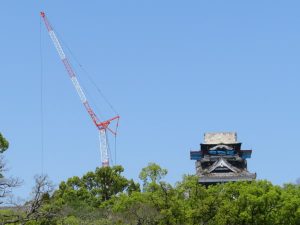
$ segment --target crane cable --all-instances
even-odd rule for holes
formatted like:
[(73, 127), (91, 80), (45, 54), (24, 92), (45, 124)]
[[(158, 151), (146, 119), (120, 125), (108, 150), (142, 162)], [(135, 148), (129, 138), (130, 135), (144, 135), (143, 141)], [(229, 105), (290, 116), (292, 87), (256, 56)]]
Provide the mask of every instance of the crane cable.
[(43, 86), (44, 79), (43, 64), (43, 57), (42, 38), (42, 20), (40, 16), (40, 28), (39, 41), (40, 47), (39, 51), (40, 57), (40, 126), (41, 138), (40, 142), (41, 146), (41, 169), (41, 173), (43, 176), (44, 172), (44, 114), (43, 91), (44, 93)]

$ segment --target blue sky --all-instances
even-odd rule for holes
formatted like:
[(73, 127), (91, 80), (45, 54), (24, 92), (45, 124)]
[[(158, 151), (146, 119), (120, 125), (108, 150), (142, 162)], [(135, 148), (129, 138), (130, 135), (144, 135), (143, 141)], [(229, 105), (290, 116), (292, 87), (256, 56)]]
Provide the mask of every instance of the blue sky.
[[(1, 102), (0, 130), (9, 141), (11, 145), (5, 156), (9, 170), (8, 174), (22, 178), (25, 183), (17, 192), (25, 197), (33, 183), (33, 176), (42, 172), (41, 165), (41, 72), (40, 39), (43, 59), (44, 170), (56, 184), (74, 175), (80, 176), (101, 164), (97, 131), (84, 109), (63, 67), (40, 19), (39, 12), (44, 9), (57, 32), (115, 107), (121, 117), (117, 146), (117, 163), (124, 165), (126, 177), (137, 179), (139, 171), (150, 162), (156, 162), (169, 171), (167, 180), (173, 183), (181, 179), (182, 174), (194, 174), (194, 162), (189, 159), (189, 150), (198, 149), (205, 131), (236, 131), (244, 149), (253, 149), (252, 159), (248, 161), (249, 171), (258, 173), (258, 179), (267, 179), (277, 184), (295, 181), (299, 176), (299, 162), (300, 153), (297, 141), (299, 137), (299, 102), (300, 18), (299, 1), (99, 1), (10, 1), (2, 2), (0, 7), (1, 41), (1, 86), (0, 90)], [(114, 115), (86, 79), (86, 75), (71, 57), (79, 77), (101, 115), (106, 119)]]

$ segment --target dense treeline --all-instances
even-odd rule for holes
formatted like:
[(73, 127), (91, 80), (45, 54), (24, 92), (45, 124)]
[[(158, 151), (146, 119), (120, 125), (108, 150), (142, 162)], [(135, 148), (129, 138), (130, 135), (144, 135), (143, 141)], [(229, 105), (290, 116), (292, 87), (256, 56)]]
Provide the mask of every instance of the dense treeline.
[(199, 185), (195, 176), (184, 176), (182, 181), (174, 185), (166, 183), (163, 178), (167, 171), (152, 163), (141, 171), (140, 178), (143, 184), (141, 188), (139, 184), (122, 176), (123, 168), (119, 166), (103, 168), (98, 168), (93, 172), (89, 172), (81, 177), (73, 177), (61, 183), (55, 192), (45, 200), (44, 210), (52, 211), (51, 216), (29, 224), (104, 224), (108, 225), (117, 224), (139, 225), (146, 224), (152, 225), (207, 224), (217, 225), (236, 224), (246, 225), (253, 224), (268, 224), (277, 225), (300, 224), (300, 186), (289, 184), (282, 187), (274, 185), (267, 181), (239, 182), (222, 184), (206, 187)]
[[(33, 190), (33, 198), (19, 207), (5, 208), (0, 209), (0, 224), (57, 225), (146, 225), (194, 225), (198, 224), (213, 225), (269, 225), (283, 225), (300, 224), (300, 186), (295, 184), (287, 184), (282, 187), (274, 185), (267, 181), (239, 182), (214, 185), (207, 187), (198, 184), (197, 176), (185, 175), (182, 180), (173, 186), (163, 180), (168, 171), (151, 162), (147, 167), (143, 168), (139, 175), (140, 183), (126, 178), (122, 175), (124, 170), (122, 166), (98, 168), (93, 172), (89, 172), (81, 177), (75, 176), (61, 183), (55, 190), (45, 176), (36, 177), (36, 185)], [(0, 195), (1, 205), (9, 187), (12, 187), (18, 183), (12, 183), (7, 179), (2, 178), (0, 185)], [(5, 151), (8, 147), (8, 142), (0, 135), (0, 151)], [(2, 169), (0, 174), (2, 177)]]

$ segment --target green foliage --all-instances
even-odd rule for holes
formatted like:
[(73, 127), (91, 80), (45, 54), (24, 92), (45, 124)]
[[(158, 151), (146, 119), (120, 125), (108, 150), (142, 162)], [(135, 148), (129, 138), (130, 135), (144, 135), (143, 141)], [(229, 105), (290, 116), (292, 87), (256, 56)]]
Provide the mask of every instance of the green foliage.
[[(167, 175), (167, 170), (154, 163), (150, 163), (140, 171), (139, 177), (143, 184), (143, 191), (141, 192), (139, 183), (127, 179), (121, 174), (125, 171), (122, 166), (96, 168), (95, 172), (89, 172), (81, 177), (75, 176), (59, 184), (59, 188), (52, 195), (48, 193), (42, 194), (37, 202), (42, 205), (38, 210), (38, 217), (24, 217), (25, 211), (18, 212), (14, 209), (4, 208), (0, 210), (0, 224), (8, 224), (18, 224), (20, 215), (26, 225), (146, 225), (233, 225), (295, 225), (300, 224), (300, 185), (288, 184), (281, 187), (264, 180), (248, 182), (236, 182), (206, 186), (199, 185), (197, 176), (185, 175), (182, 180), (174, 185), (169, 184), (162, 179)], [(0, 154), (10, 146), (0, 132)]]
[(2, 153), (7, 150), (9, 146), (9, 142), (5, 139), (1, 133), (0, 134), (0, 153)]
[(162, 168), (158, 165), (154, 163), (149, 163), (147, 167), (143, 168), (139, 175), (139, 178), (143, 181), (143, 185), (144, 189), (149, 187), (157, 185), (160, 180), (167, 174), (167, 170)]
[(137, 189), (137, 185), (131, 180), (129, 181), (124, 177), (120, 174), (125, 170), (120, 166), (115, 166), (113, 167), (108, 167), (96, 168), (95, 172), (89, 172), (81, 178), (76, 176), (68, 179), (67, 182), (63, 182), (59, 185), (59, 189), (54, 195), (56, 199), (61, 199), (62, 203), (68, 203), (74, 206), (78, 204), (81, 205), (84, 203), (89, 206), (99, 206), (101, 202), (109, 200), (112, 196), (122, 192), (126, 190), (126, 188)]
[(110, 216), (115, 224), (155, 224), (158, 220), (160, 216), (159, 212), (153, 204), (149, 201), (148, 196), (143, 193), (139, 192), (134, 192), (130, 195), (124, 194), (114, 198), (110, 203), (109, 212), (110, 210)]
[(182, 180), (174, 185), (169, 184), (162, 180), (168, 171), (151, 162), (147, 167), (143, 168), (140, 174), (140, 178), (144, 185), (141, 193), (139, 185), (132, 180), (128, 180), (122, 176), (123, 170), (122, 166), (98, 168), (93, 172), (89, 172), (81, 177), (73, 177), (62, 183), (52, 197), (46, 196), (45, 198), (49, 203), (45, 208), (54, 209), (58, 212), (57, 216), (51, 220), (39, 221), (35, 224), (57, 224), (61, 225), (65, 224), (118, 225), (205, 225), (261, 225), (285, 225), (300, 224), (300, 185), (287, 184), (281, 187), (264, 180), (249, 182), (237, 182), (214, 185), (207, 187), (199, 185), (197, 176), (185, 175)]
[(73, 176), (75, 177), (70, 178), (65, 182), (61, 182), (57, 191), (52, 195), (51, 204), (59, 208), (62, 215), (62, 217), (70, 217), (70, 221), (73, 217), (86, 221), (93, 218), (93, 221), (105, 218), (105, 211), (99, 207), (112, 198), (112, 197), (122, 193), (130, 193), (139, 191), (139, 184), (135, 184), (133, 180), (128, 180), (121, 175), (124, 170), (122, 166), (116, 166), (112, 167), (106, 167), (96, 168), (95, 172), (89, 172), (81, 177)]

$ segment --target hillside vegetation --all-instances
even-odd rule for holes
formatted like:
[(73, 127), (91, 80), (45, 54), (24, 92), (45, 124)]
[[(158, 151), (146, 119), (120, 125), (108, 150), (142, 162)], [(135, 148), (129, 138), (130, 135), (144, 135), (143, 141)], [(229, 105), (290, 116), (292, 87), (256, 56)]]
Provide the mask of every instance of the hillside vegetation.
[[(273, 185), (267, 181), (239, 182), (214, 185), (207, 188), (198, 184), (196, 176), (184, 176), (182, 180), (175, 185), (169, 184), (162, 180), (167, 171), (152, 163), (142, 170), (140, 177), (143, 183), (142, 187), (137, 183), (122, 176), (123, 169), (121, 166), (98, 168), (93, 172), (89, 172), (81, 177), (73, 177), (60, 184), (57, 190), (52, 193), (44, 193), (40, 200), (41, 207), (37, 209), (37, 215), (22, 224), (65, 224), (71, 225), (81, 224), (102, 225), (118, 224), (138, 225), (147, 224), (151, 225), (200, 224), (222, 225), (231, 224), (283, 224), (300, 224), (300, 189), (299, 185), (287, 184), (282, 187)], [(6, 215), (2, 220), (3, 224), (10, 217)], [(10, 215), (15, 214), (11, 211)]]
[[(263, 180), (248, 182), (238, 182), (213, 185), (206, 187), (199, 185), (197, 177), (192, 175), (186, 175), (176, 184), (172, 185), (164, 181), (167, 170), (154, 163), (149, 163), (147, 167), (143, 168), (139, 175), (140, 181), (136, 182), (123, 176), (124, 168), (120, 166), (96, 168), (93, 172), (88, 172), (81, 177), (72, 177), (60, 183), (55, 190), (45, 175), (36, 177), (36, 185), (33, 190), (32, 199), (20, 206), (15, 206), (11, 208), (1, 208), (0, 213), (0, 224), (55, 225), (150, 225), (231, 225), (289, 225), (300, 224), (300, 186), (295, 184), (287, 184), (283, 186), (274, 185), (270, 182)], [(1, 195), (0, 199), (6, 199), (9, 188), (19, 184), (16, 180), (4, 179), (0, 186)], [(6, 150), (9, 143), (3, 140), (0, 149)], [(5, 186), (5, 182), (12, 182)]]

